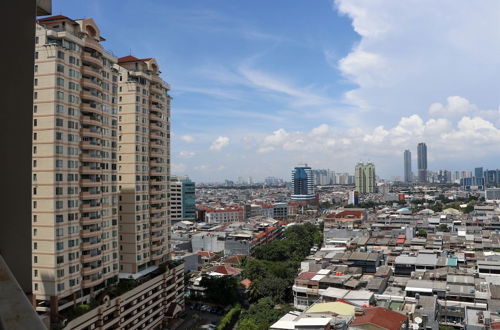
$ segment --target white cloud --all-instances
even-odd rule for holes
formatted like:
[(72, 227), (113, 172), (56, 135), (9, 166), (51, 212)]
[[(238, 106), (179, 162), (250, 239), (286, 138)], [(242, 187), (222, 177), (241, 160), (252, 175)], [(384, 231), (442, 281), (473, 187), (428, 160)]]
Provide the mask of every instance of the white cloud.
[(180, 174), (186, 171), (187, 167), (185, 164), (181, 163), (172, 163), (171, 168), (172, 173), (176, 174)]
[(215, 151), (219, 151), (221, 150), (228, 145), (229, 145), (230, 141), (231, 140), (227, 137), (223, 136), (219, 136), (219, 137), (215, 139), (209, 148), (211, 150)]
[[(460, 95), (480, 102), (480, 107), (494, 109), (498, 108), (498, 78), (500, 74), (498, 63), (498, 55), (500, 51), (500, 30), (496, 28), (500, 19), (500, 1), (489, 0), (473, 3), (466, 0), (357, 0), (336, 0), (334, 3), (337, 10), (351, 19), (354, 30), (360, 35), (360, 39), (348, 55), (338, 61), (338, 66), (344, 76), (359, 86), (345, 93), (345, 100), (358, 108), (358, 117), (363, 118), (363, 123), (373, 123), (386, 125), (395, 116), (409, 116), (413, 114), (421, 114), (431, 103), (451, 95)], [(450, 96), (445, 104), (435, 103), (429, 109), (429, 113), (435, 118), (459, 118), (474, 110), (473, 105), (469, 103), (463, 103), (465, 99), (457, 96)], [(499, 119), (492, 119), (495, 123)]]
[[(432, 150), (433, 159), (466, 158), (471, 154), (491, 154), (497, 151), (500, 140), (500, 129), (492, 122), (479, 116), (472, 117), (464, 116), (455, 121), (445, 118), (431, 118), (425, 119), (416, 113), (407, 117), (401, 117), (397, 124), (388, 128), (380, 125), (368, 131), (360, 129), (350, 129), (342, 131), (332, 131), (327, 124), (322, 124), (308, 132), (288, 132), (283, 129), (279, 129), (262, 138), (256, 146), (257, 152), (262, 154), (272, 152), (286, 159), (300, 150), (300, 154), (312, 159), (321, 159), (323, 155), (330, 155), (336, 159), (343, 158), (352, 162), (369, 157), (380, 160), (385, 163), (389, 160), (388, 155), (399, 156), (405, 148), (414, 148), (418, 142), (425, 141)], [(453, 99), (457, 100), (455, 108), (470, 103), (466, 98), (449, 98), (452, 108), (454, 103)], [(480, 151), (476, 149), (478, 144), (482, 146)]]
[(193, 136), (189, 135), (184, 135), (180, 137), (181, 140), (187, 143), (193, 143), (195, 139), (194, 138)]
[(191, 158), (196, 155), (196, 153), (191, 151), (181, 151), (179, 154), (180, 157), (183, 158)]
[(312, 129), (310, 135), (313, 136), (322, 136), (328, 134), (330, 130), (330, 128), (329, 126), (325, 124), (322, 124)]
[(464, 98), (459, 96), (451, 96), (447, 98), (447, 104), (444, 105), (438, 102), (434, 103), (430, 106), (428, 111), (431, 116), (438, 117), (448, 118), (449, 117), (460, 117), (465, 115), (477, 109), (477, 107)]

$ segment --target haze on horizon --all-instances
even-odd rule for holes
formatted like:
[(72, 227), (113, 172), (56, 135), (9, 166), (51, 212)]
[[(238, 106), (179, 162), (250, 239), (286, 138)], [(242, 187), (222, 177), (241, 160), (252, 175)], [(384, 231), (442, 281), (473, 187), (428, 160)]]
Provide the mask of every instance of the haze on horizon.
[(369, 160), (375, 163), (378, 175), (387, 178), (403, 175), (403, 150), (411, 149), (415, 166), (417, 142), (427, 142), (429, 169), (470, 170), (477, 166), (493, 169), (499, 168), (500, 110), (499, 76), (500, 30), (495, 28), (500, 20), (500, 1), (488, 0), (473, 3), (465, 0), (422, 1), (374, 0), (263, 1), (237, 2), (228, 0), (206, 1), (99, 1), (54, 0), (54, 6), (64, 15), (75, 18), (85, 16), (94, 18), (105, 36), (111, 36), (105, 46), (118, 56), (156, 57), (163, 72), (163, 77), (172, 87), (172, 174), (187, 175), (199, 183), (252, 176), (255, 180), (270, 176), (288, 179), (295, 164), (306, 162), (312, 167), (352, 173), (356, 162)]

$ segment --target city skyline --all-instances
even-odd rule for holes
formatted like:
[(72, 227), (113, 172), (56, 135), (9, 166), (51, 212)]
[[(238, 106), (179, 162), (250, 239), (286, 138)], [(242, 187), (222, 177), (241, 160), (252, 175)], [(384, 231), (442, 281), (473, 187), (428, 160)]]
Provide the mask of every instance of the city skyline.
[[(100, 2), (55, 1), (54, 6), (64, 14), (91, 17), (104, 22), (103, 33), (116, 36), (105, 43), (107, 48), (118, 54), (132, 54), (139, 57), (148, 56), (152, 43), (157, 47), (159, 65), (169, 74), (165, 78), (173, 84), (172, 141), (172, 174), (189, 175), (195, 182), (211, 182), (240, 176), (262, 178), (268, 176), (287, 177), (291, 166), (305, 160), (314, 168), (335, 168), (339, 171), (349, 171), (357, 161), (368, 159), (376, 163), (379, 176), (386, 178), (400, 175), (400, 150), (412, 148), (421, 140), (433, 146), (429, 158), (430, 170), (439, 168), (462, 169), (474, 168), (478, 163), (489, 168), (496, 168), (494, 151), (500, 139), (498, 103), (494, 79), (498, 74), (493, 51), (477, 52), (457, 51), (456, 36), (475, 49), (483, 49), (475, 36), (482, 35), (485, 41), (496, 36), (473, 24), (460, 24), (476, 17), (495, 23), (492, 6), (478, 5), (473, 12), (466, 10), (467, 2), (430, 2), (426, 5), (400, 8), (395, 1), (364, 1), (354, 4), (344, 1), (322, 1), (282, 6), (278, 3), (259, 1), (236, 6), (224, 1), (210, 5), (197, 1), (186, 3), (129, 3), (123, 6)], [(425, 18), (431, 26), (438, 24), (442, 27), (439, 34), (416, 23)], [(125, 16), (139, 15), (135, 21), (112, 20), (111, 15)], [(444, 22), (434, 13), (448, 11), (450, 19)], [(128, 38), (142, 40), (130, 48)], [(472, 69), (471, 62), (484, 63), (482, 67)], [(147, 18), (142, 17), (144, 6), (148, 7)], [(168, 26), (158, 24), (164, 19), (168, 19)], [(474, 160), (466, 155), (472, 151), (475, 155)], [(451, 57), (456, 60), (452, 63), (443, 60)], [(385, 17), (384, 22), (371, 17)], [(365, 17), (360, 12), (373, 13)], [(311, 24), (296, 24), (306, 20)]]

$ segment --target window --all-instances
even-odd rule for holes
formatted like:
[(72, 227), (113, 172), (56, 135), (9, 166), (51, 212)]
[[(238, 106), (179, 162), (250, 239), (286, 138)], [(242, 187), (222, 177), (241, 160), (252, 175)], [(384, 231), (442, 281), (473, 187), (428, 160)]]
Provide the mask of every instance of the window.
[(62, 87), (64, 87), (64, 79), (59, 77), (56, 79), (56, 85)]
[(34, 259), (34, 263), (38, 263), (38, 258), (39, 257), (35, 256), (32, 258)]
[(33, 245), (33, 249), (36, 250), (38, 246), (37, 247), (37, 242), (34, 242)]
[(64, 65), (60, 64), (57, 64), (57, 68), (56, 71), (60, 73), (64, 73)]
[(58, 195), (62, 195), (63, 193), (63, 188), (61, 187), (56, 187), (55, 190), (55, 194)]
[(56, 223), (60, 223), (64, 221), (64, 219), (63, 215), (59, 214), (55, 216), (55, 219)]
[(69, 56), (69, 63), (71, 64), (75, 64), (76, 62), (75, 57), (73, 56)]
[(64, 291), (64, 283), (58, 283), (57, 286), (57, 290), (60, 291)]
[(63, 119), (59, 118), (56, 118), (56, 126), (61, 127), (63, 127), (64, 123), (63, 125)]
[(60, 51), (58, 51), (57, 56), (59, 59), (63, 59), (63, 61), (65, 56), (64, 52)]
[(56, 99), (60, 100), (64, 100), (64, 92), (61, 91), (57, 91), (56, 94)]
[(56, 149), (56, 154), (63, 154), (63, 146), (58, 146), (57, 144)]
[(59, 104), (55, 106), (56, 113), (61, 114), (65, 113), (64, 112), (64, 107), (63, 105), (59, 105)]
[(56, 201), (55, 204), (56, 209), (62, 209), (63, 207), (63, 201)]
[(62, 242), (57, 242), (56, 245), (56, 249), (59, 250), (63, 250), (64, 248), (64, 243)]
[(35, 65), (34, 68), (34, 72), (37, 73), (38, 71), (38, 65)]
[(36, 77), (34, 80), (34, 86), (38, 86), (38, 80)]
[(58, 168), (62, 168), (63, 166), (63, 160), (59, 160), (59, 159), (55, 161), (55, 167)]
[(37, 91), (36, 93), (35, 91), (34, 94), (33, 98), (36, 100), (38, 95)]

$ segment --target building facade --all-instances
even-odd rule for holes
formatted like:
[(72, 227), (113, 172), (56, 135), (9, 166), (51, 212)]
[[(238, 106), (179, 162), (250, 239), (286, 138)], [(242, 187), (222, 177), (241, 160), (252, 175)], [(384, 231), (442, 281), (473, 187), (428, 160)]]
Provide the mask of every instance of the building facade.
[(405, 150), (404, 153), (404, 182), (406, 183), (410, 183), (412, 180), (411, 158), (411, 154), (410, 150)]
[(196, 219), (195, 190), (195, 183), (187, 177), (178, 177), (172, 176), (170, 183), (171, 186), (170, 191), (170, 210), (171, 222), (172, 224), (184, 220), (193, 221)]
[(54, 315), (69, 301), (81, 300), (117, 280), (119, 268), (118, 249), (118, 192), (116, 172), (117, 168), (117, 108), (116, 104), (118, 73), (114, 66), (117, 59), (105, 51), (100, 44), (103, 39), (93, 19), (72, 20), (64, 16), (55, 16), (38, 20), (36, 31), (33, 125), (33, 147), (32, 182), (33, 298), (40, 310), (50, 310)]
[(422, 142), (418, 144), (417, 149), (418, 175), (418, 179), (420, 183), (426, 183), (427, 181), (427, 148), (426, 144)]
[(358, 163), (355, 168), (355, 190), (360, 193), (372, 193), (376, 192), (376, 182), (375, 165), (372, 163)]
[(126, 277), (131, 274), (154, 268), (168, 259), (169, 206), (168, 200), (170, 169), (170, 106), (169, 85), (162, 80), (157, 62), (152, 58), (139, 59), (130, 55), (118, 59), (119, 82), (118, 113), (119, 120), (118, 141), (118, 171), (120, 190), (119, 212), (120, 220), (120, 272)]
[(315, 199), (313, 181), (314, 180), (312, 171), (311, 167), (306, 164), (299, 166), (295, 167), (292, 171), (292, 192), (291, 199), (298, 201), (312, 201)]

